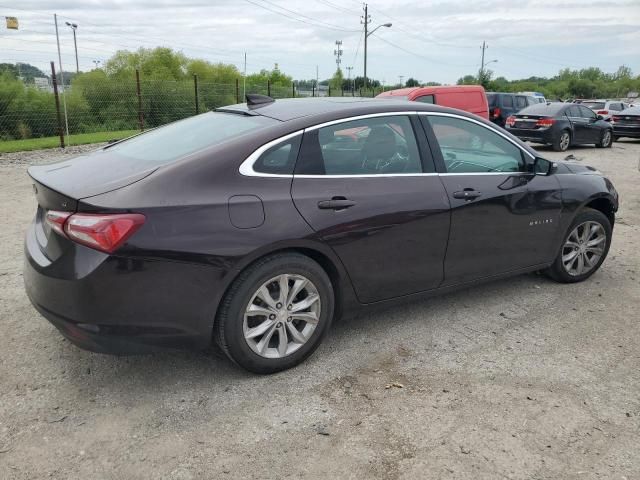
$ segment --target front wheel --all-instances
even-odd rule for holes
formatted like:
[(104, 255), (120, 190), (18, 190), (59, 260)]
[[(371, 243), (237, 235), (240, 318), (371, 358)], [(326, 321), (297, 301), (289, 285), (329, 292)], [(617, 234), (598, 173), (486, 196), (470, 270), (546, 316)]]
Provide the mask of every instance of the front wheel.
[(569, 147), (571, 143), (571, 133), (567, 130), (563, 130), (557, 138), (553, 140), (552, 146), (555, 151), (566, 151)]
[(610, 220), (601, 212), (593, 209), (587, 208), (577, 215), (569, 228), (559, 252), (554, 262), (547, 272), (554, 280), (564, 283), (573, 283), (583, 281), (595, 273), (604, 261), (608, 253), (611, 241), (612, 230)]
[(600, 142), (596, 144), (597, 149), (598, 148), (610, 148), (612, 145), (613, 137), (611, 132), (612, 131), (607, 129), (602, 133), (601, 137)]
[(307, 358), (320, 344), (331, 323), (334, 311), (334, 293), (330, 279), (320, 265), (306, 256), (294, 252), (265, 257), (249, 267), (236, 279), (225, 296), (218, 314), (214, 331), (217, 343), (231, 360), (250, 371), (263, 374), (273, 373), (293, 367)]

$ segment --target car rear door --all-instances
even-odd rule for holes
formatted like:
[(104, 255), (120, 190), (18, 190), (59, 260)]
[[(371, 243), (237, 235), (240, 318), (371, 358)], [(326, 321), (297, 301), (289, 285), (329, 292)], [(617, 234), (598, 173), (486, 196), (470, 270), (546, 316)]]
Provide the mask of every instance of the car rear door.
[(561, 198), (557, 178), (534, 175), (531, 171), (532, 156), (523, 150), (505, 135), (479, 122), (466, 117), (434, 112), (421, 116), (435, 160), (451, 204), (451, 227), (445, 263), (445, 277), (443, 285), (451, 285), (542, 264), (551, 260), (555, 254), (555, 244), (561, 206)]
[(293, 180), (291, 194), (296, 207), (321, 240), (325, 242), (335, 251), (348, 272), (359, 300), (368, 303), (434, 288), (441, 284), (443, 277), (443, 264), (449, 229), (449, 202), (428, 150), (425, 137), (416, 115), (394, 113), (365, 116), (349, 121), (332, 122), (305, 130)]
[(571, 123), (573, 131), (572, 134), (572, 139), (573, 143), (584, 143), (588, 137), (587, 126), (587, 121), (586, 117), (582, 113), (579, 105), (571, 105), (567, 110), (566, 116), (567, 115)]

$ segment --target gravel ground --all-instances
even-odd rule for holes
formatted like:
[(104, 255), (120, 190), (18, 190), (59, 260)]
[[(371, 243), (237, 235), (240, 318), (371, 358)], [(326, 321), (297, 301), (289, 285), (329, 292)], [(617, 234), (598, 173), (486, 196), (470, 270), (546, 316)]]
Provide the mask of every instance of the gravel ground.
[[(50, 151), (0, 156), (0, 327), (0, 479), (41, 479), (359, 478), (518, 479), (640, 479), (640, 337), (638, 308), (640, 301), (640, 258), (637, 247), (640, 233), (640, 142), (622, 141), (608, 150), (581, 148), (570, 151), (579, 161), (595, 166), (611, 178), (622, 196), (621, 208), (609, 257), (601, 270), (583, 285), (559, 285), (539, 275), (526, 275), (340, 322), (312, 358), (296, 369), (268, 377), (251, 375), (233, 366), (215, 350), (120, 358), (85, 352), (69, 344), (30, 305), (24, 293), (21, 274), (23, 233), (36, 208), (25, 171), (28, 163), (47, 161), (60, 152)], [(565, 155), (543, 150), (547, 158), (562, 159)]]

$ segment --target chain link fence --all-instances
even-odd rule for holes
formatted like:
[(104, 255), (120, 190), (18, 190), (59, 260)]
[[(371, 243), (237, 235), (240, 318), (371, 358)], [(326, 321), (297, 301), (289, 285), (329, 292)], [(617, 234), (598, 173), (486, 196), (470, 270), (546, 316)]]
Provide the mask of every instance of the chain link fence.
[[(294, 82), (289, 85), (255, 84), (245, 84), (240, 77), (233, 83), (202, 82), (197, 77), (187, 80), (172, 80), (145, 78), (137, 71), (131, 78), (110, 78), (106, 76), (98, 81), (74, 82), (63, 90), (52, 85), (49, 91), (23, 85), (19, 99), (11, 101), (11, 91), (0, 82), (0, 141), (29, 139), (60, 136), (61, 144), (74, 144), (74, 135), (102, 132), (127, 132), (152, 128), (222, 106), (243, 102), (244, 93), (268, 95), (276, 99), (298, 97), (323, 96), (376, 96), (382, 89), (350, 91), (331, 89), (325, 86), (308, 89), (298, 88)], [(59, 106), (59, 117), (56, 105), (56, 95)]]

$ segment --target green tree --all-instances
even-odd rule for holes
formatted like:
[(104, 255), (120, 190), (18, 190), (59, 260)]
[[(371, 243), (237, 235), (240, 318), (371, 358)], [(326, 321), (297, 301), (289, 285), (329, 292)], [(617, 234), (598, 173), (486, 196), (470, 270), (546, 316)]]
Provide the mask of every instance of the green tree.
[(344, 77), (341, 69), (338, 68), (329, 82), (329, 86), (334, 96), (340, 93), (343, 87)]
[(412, 77), (408, 78), (405, 84), (405, 87), (416, 87), (420, 86), (420, 82)]

